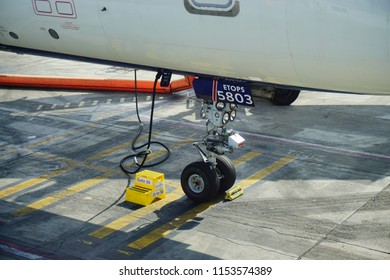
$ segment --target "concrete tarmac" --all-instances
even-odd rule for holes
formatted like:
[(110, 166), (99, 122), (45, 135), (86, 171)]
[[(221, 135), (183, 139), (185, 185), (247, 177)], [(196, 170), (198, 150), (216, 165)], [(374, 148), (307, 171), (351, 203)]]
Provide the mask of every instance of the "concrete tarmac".
[[(230, 125), (246, 139), (246, 146), (229, 155), (237, 168), (237, 182), (244, 190), (244, 194), (233, 201), (224, 201), (222, 196), (209, 203), (197, 204), (189, 200), (181, 190), (180, 176), (184, 166), (200, 158), (192, 143), (205, 136), (205, 121), (199, 117), (200, 104), (191, 91), (170, 95), (157, 95), (152, 139), (164, 143), (172, 150), (168, 161), (149, 169), (164, 173), (168, 197), (143, 207), (125, 200), (124, 192), (129, 183), (128, 177), (118, 168), (121, 159), (132, 153), (131, 145), (139, 126), (136, 114), (135, 94), (127, 93), (0, 88), (0, 254), (2, 259), (225, 259), (284, 260), (307, 259), (321, 260), (390, 259), (390, 96), (357, 95), (304, 91), (293, 105), (286, 107), (275, 107), (265, 98), (255, 98), (256, 108), (239, 108), (237, 119)], [(0, 52), (0, 73), (133, 79), (133, 70)], [(141, 137), (143, 142), (147, 137), (151, 100), (151, 94), (139, 94), (139, 111), (146, 128)], [(152, 157), (155, 162), (164, 157), (164, 151), (152, 145)], [(154, 79), (154, 73), (139, 71), (139, 79)]]

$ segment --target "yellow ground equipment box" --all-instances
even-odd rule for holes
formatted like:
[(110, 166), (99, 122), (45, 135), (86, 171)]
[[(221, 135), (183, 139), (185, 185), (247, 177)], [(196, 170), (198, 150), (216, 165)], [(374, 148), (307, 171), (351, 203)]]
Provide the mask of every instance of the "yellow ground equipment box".
[(166, 188), (164, 178), (164, 174), (148, 170), (144, 170), (136, 174), (134, 186), (128, 187), (126, 190), (126, 195), (125, 199), (130, 202), (146, 206), (150, 204), (157, 199), (162, 199), (166, 197)]

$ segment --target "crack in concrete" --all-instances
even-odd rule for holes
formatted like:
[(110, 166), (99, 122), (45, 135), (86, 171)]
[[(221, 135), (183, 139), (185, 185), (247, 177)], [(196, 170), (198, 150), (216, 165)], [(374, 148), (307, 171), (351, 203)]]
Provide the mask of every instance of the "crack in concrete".
[(314, 241), (315, 239), (308, 237), (292, 234), (284, 233), (274, 228), (269, 226), (265, 226), (259, 225), (257, 226), (253, 225), (240, 221), (236, 221), (230, 218), (220, 217), (209, 215), (210, 216), (219, 219), (224, 219), (236, 224), (238, 224), (249, 227), (257, 229), (259, 228), (263, 229), (267, 229), (273, 231), (278, 234), (283, 236), (294, 237), (307, 240)]
[[(348, 220), (362, 209), (366, 207), (369, 203), (373, 201), (380, 195), (385, 191), (390, 188), (390, 184), (389, 184), (376, 194), (360, 207), (340, 223), (335, 225), (335, 227), (329, 231), (326, 235), (319, 239), (316, 243), (297, 258), (299, 260), (306, 256), (309, 253), (315, 248), (319, 246), (322, 243), (327, 240), (332, 240), (329, 237), (333, 232), (348, 221)], [(378, 251), (375, 249), (371, 248), (367, 248), (363, 246), (357, 245), (353, 245), (359, 248), (368, 249), (374, 251)], [(337, 240), (337, 242), (348, 244), (348, 243)], [(390, 253), (386, 253), (386, 254), (390, 254)]]
[(213, 233), (207, 232), (202, 231), (198, 230), (200, 232), (208, 235), (213, 236), (219, 239), (224, 240), (231, 243), (235, 245), (246, 247), (253, 247), (258, 248), (265, 251), (270, 252), (272, 252), (281, 255), (293, 258), (297, 258), (296, 257), (295, 255), (291, 255), (275, 250), (261, 246), (257, 244), (251, 243), (253, 244), (246, 244), (238, 242), (229, 238), (223, 237)]

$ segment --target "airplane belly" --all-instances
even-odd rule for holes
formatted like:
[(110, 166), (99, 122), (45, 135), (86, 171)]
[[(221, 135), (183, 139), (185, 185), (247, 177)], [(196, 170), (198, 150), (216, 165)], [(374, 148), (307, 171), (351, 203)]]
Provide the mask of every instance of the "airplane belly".
[(323, 0), (321, 1), (286, 1), (288, 33), (291, 56), (299, 78), (306, 87), (315, 88), (327, 87), (335, 90), (356, 92), (363, 93), (367, 92), (386, 93), (390, 92), (390, 42), (390, 0), (348, 1)]
[[(105, 11), (100, 13), (106, 36), (115, 52), (123, 61), (143, 65), (152, 65), (186, 72), (199, 73), (302, 87), (366, 93), (390, 93), (390, 77), (389, 54), (390, 50), (389, 27), (389, 0), (343, 1), (328, 0), (316, 1), (259, 1), (239, 2), (234, 15), (207, 13), (214, 7), (238, 3), (232, 0), (209, 0), (197, 1), (187, 0), (165, 1), (154, 0), (144, 1), (120, 1), (98, 0), (100, 7), (107, 7)], [(209, 10), (195, 7), (194, 13), (182, 3), (203, 3)]]
[(101, 27), (99, 16), (97, 12), (96, 0), (85, 0), (81, 1), (71, 0), (19, 0), (17, 3), (13, 0), (1, 0), (0, 5), (0, 43), (4, 45), (27, 48), (35, 50), (86, 57), (113, 60), (118, 59), (110, 48), (103, 31)]
[(271, 1), (265, 0), (249, 1), (227, 0), (72, 0), (18, 0), (0, 0), (0, 44), (103, 60), (167, 69), (180, 72), (235, 78), (290, 86), (363, 93), (390, 93), (390, 0), (365, 0)]
[(287, 83), (299, 85), (299, 80), (293, 67), (286, 37), (285, 13), (279, 13), (280, 8), (284, 11), (284, 2), (280, 1), (275, 4), (265, 4), (261, 1), (241, 2), (234, 15), (213, 14), (213, 2), (217, 7), (225, 2), (234, 4), (239, 2), (226, 0), (194, 1), (196, 3), (204, 3), (210, 9), (206, 11), (192, 11), (184, 4), (192, 0), (161, 1), (157, 0), (141, 1), (120, 1), (98, 0), (100, 7), (106, 7), (105, 11), (100, 13), (106, 36), (112, 47), (124, 62), (146, 65), (151, 65), (188, 72), (276, 83)]

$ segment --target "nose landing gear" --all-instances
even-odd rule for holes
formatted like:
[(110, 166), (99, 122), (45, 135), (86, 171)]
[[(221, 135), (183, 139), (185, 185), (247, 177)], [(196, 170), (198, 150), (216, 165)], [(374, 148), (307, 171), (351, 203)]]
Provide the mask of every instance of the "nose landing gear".
[[(245, 145), (245, 139), (231, 129), (227, 130), (226, 125), (230, 122), (234, 121), (236, 117), (238, 105), (253, 107), (254, 104), (250, 87), (246, 82), (229, 79), (200, 77), (194, 80), (193, 85), (196, 96), (203, 100), (200, 116), (206, 120), (206, 128), (207, 134), (200, 143), (193, 143), (201, 156), (201, 160), (191, 163), (185, 167), (181, 175), (181, 179), (182, 189), (189, 198), (197, 202), (203, 202), (211, 200), (219, 193), (230, 191), (236, 180), (236, 171), (232, 161), (224, 154), (231, 153), (236, 149)], [(206, 152), (202, 150), (201, 145), (205, 148)]]
[[(198, 150), (202, 160), (191, 163), (185, 167), (181, 175), (181, 183), (184, 193), (192, 200), (198, 202), (204, 202), (213, 199), (218, 193), (222, 193), (228, 190), (234, 185), (236, 178), (236, 171), (232, 162), (228, 157), (223, 154), (228, 153), (232, 153), (235, 148), (242, 147), (245, 143), (244, 139), (232, 130), (226, 130), (225, 126), (229, 121), (233, 121), (236, 115), (237, 106), (234, 104), (226, 104), (208, 101), (204, 100), (200, 115), (207, 120), (207, 136), (203, 138), (202, 143), (194, 143), (195, 148)], [(203, 151), (200, 144), (204, 146), (207, 152)]]

